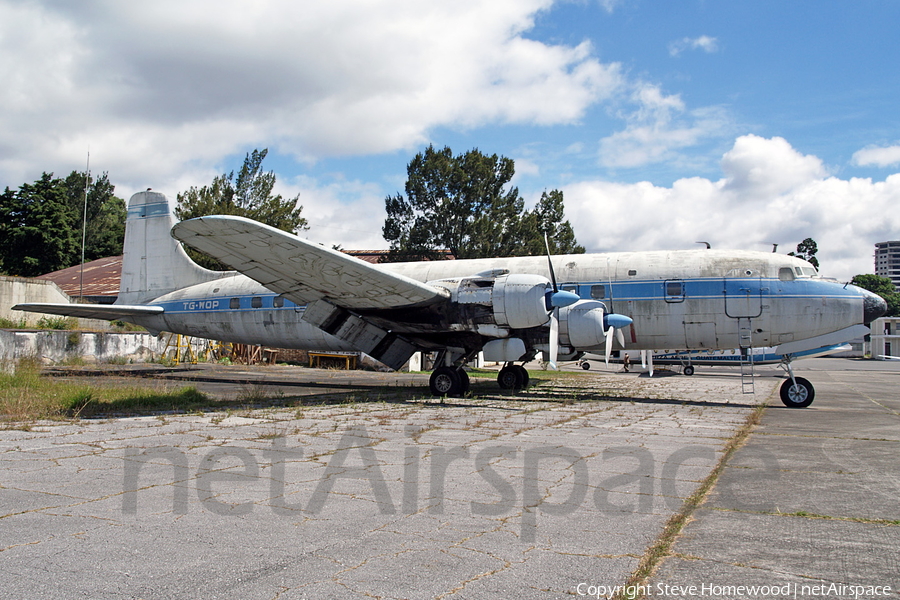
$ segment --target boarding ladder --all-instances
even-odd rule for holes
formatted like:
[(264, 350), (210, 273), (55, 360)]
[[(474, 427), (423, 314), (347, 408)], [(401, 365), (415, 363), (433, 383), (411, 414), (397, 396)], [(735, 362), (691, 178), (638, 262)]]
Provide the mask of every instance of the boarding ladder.
[(738, 318), (739, 340), (742, 394), (752, 394), (755, 392), (754, 385), (754, 376), (752, 346), (752, 326), (750, 318), (743, 317)]

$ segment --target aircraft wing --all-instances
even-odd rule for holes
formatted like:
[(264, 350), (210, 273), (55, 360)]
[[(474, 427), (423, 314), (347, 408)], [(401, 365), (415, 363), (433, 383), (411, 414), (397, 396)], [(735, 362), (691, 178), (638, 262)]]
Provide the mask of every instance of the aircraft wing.
[(92, 319), (113, 320), (135, 316), (147, 316), (158, 315), (164, 313), (164, 308), (160, 306), (128, 305), (105, 305), (83, 304), (53, 303), (22, 303), (11, 307), (15, 310)]
[(255, 221), (237, 216), (207, 216), (180, 222), (172, 228), (172, 237), (212, 256), (265, 286), (299, 304), (309, 303), (324, 297), (337, 306), (349, 309), (368, 309), (422, 306), (445, 300), (450, 296), (447, 291), (385, 270), (366, 262)]
[(863, 325), (858, 324), (832, 333), (811, 338), (804, 340), (800, 340), (781, 344), (775, 347), (774, 352), (783, 355), (806, 351), (824, 347), (829, 345), (840, 344), (854, 339), (862, 337), (870, 333), (869, 328)]

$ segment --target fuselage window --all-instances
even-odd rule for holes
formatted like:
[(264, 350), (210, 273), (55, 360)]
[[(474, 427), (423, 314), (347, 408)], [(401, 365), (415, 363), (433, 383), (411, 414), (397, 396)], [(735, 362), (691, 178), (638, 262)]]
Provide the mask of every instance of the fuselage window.
[(260, 297), (253, 297), (251, 300), (251, 307), (254, 308), (261, 308), (262, 306), (262, 298)]
[(576, 285), (563, 285), (559, 287), (564, 291), (572, 292), (573, 293), (578, 294), (578, 289)]
[(679, 281), (670, 281), (666, 283), (666, 296), (683, 296), (683, 283)]
[(779, 280), (784, 281), (793, 281), (795, 279), (793, 270), (789, 267), (783, 267), (779, 269)]
[(240, 307), (240, 299), (238, 298), (231, 298), (229, 304), (229, 308), (232, 309), (239, 309)]
[(591, 299), (605, 299), (605, 285), (591, 285)]
[(637, 275), (637, 271), (635, 270), (628, 270), (628, 276), (635, 276)]
[(282, 308), (284, 305), (284, 297), (282, 296), (276, 296), (273, 300), (273, 307), (276, 308)]

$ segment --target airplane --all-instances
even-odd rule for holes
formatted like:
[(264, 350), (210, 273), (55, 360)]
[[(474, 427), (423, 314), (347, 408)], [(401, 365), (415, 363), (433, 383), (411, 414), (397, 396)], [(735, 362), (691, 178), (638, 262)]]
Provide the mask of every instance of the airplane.
[[(575, 359), (585, 352), (611, 352), (614, 339), (631, 349), (677, 348), (709, 350), (776, 345), (789, 348), (784, 354), (846, 341), (869, 331), (864, 325), (886, 312), (885, 300), (865, 290), (818, 277), (815, 267), (796, 257), (765, 252), (711, 250), (655, 251), (372, 264), (252, 220), (235, 216), (208, 216), (177, 222), (165, 195), (148, 190), (129, 199), (120, 293), (114, 305), (26, 303), (13, 306), (16, 310), (131, 322), (153, 333), (164, 331), (229, 342), (323, 351), (362, 351), (393, 369), (399, 369), (416, 351), (438, 351), (438, 364), (428, 383), (434, 396), (461, 396), (469, 390), (468, 376), (462, 367), (481, 351), (487, 361), (505, 363), (497, 376), (500, 387), (519, 389), (529, 384), (523, 364), (544, 351), (552, 362)], [(815, 394), (811, 382), (793, 375), (789, 365), (782, 398), (788, 406), (807, 407)], [(236, 270), (221, 273), (201, 268), (186, 255), (181, 242), (209, 254)]]

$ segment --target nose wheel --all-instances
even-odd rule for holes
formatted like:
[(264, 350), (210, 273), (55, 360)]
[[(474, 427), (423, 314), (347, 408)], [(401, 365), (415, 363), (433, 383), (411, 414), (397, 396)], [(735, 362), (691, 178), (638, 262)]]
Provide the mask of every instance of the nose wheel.
[(805, 378), (795, 376), (791, 367), (791, 363), (792, 357), (789, 355), (784, 358), (779, 366), (785, 370), (789, 377), (783, 383), (780, 389), (780, 397), (784, 405), (790, 408), (805, 408), (811, 405), (815, 397), (815, 391), (813, 385)]
[(809, 406), (813, 402), (815, 395), (814, 387), (807, 379), (800, 377), (793, 377), (785, 380), (780, 389), (780, 396), (784, 405), (790, 408), (804, 408)]

